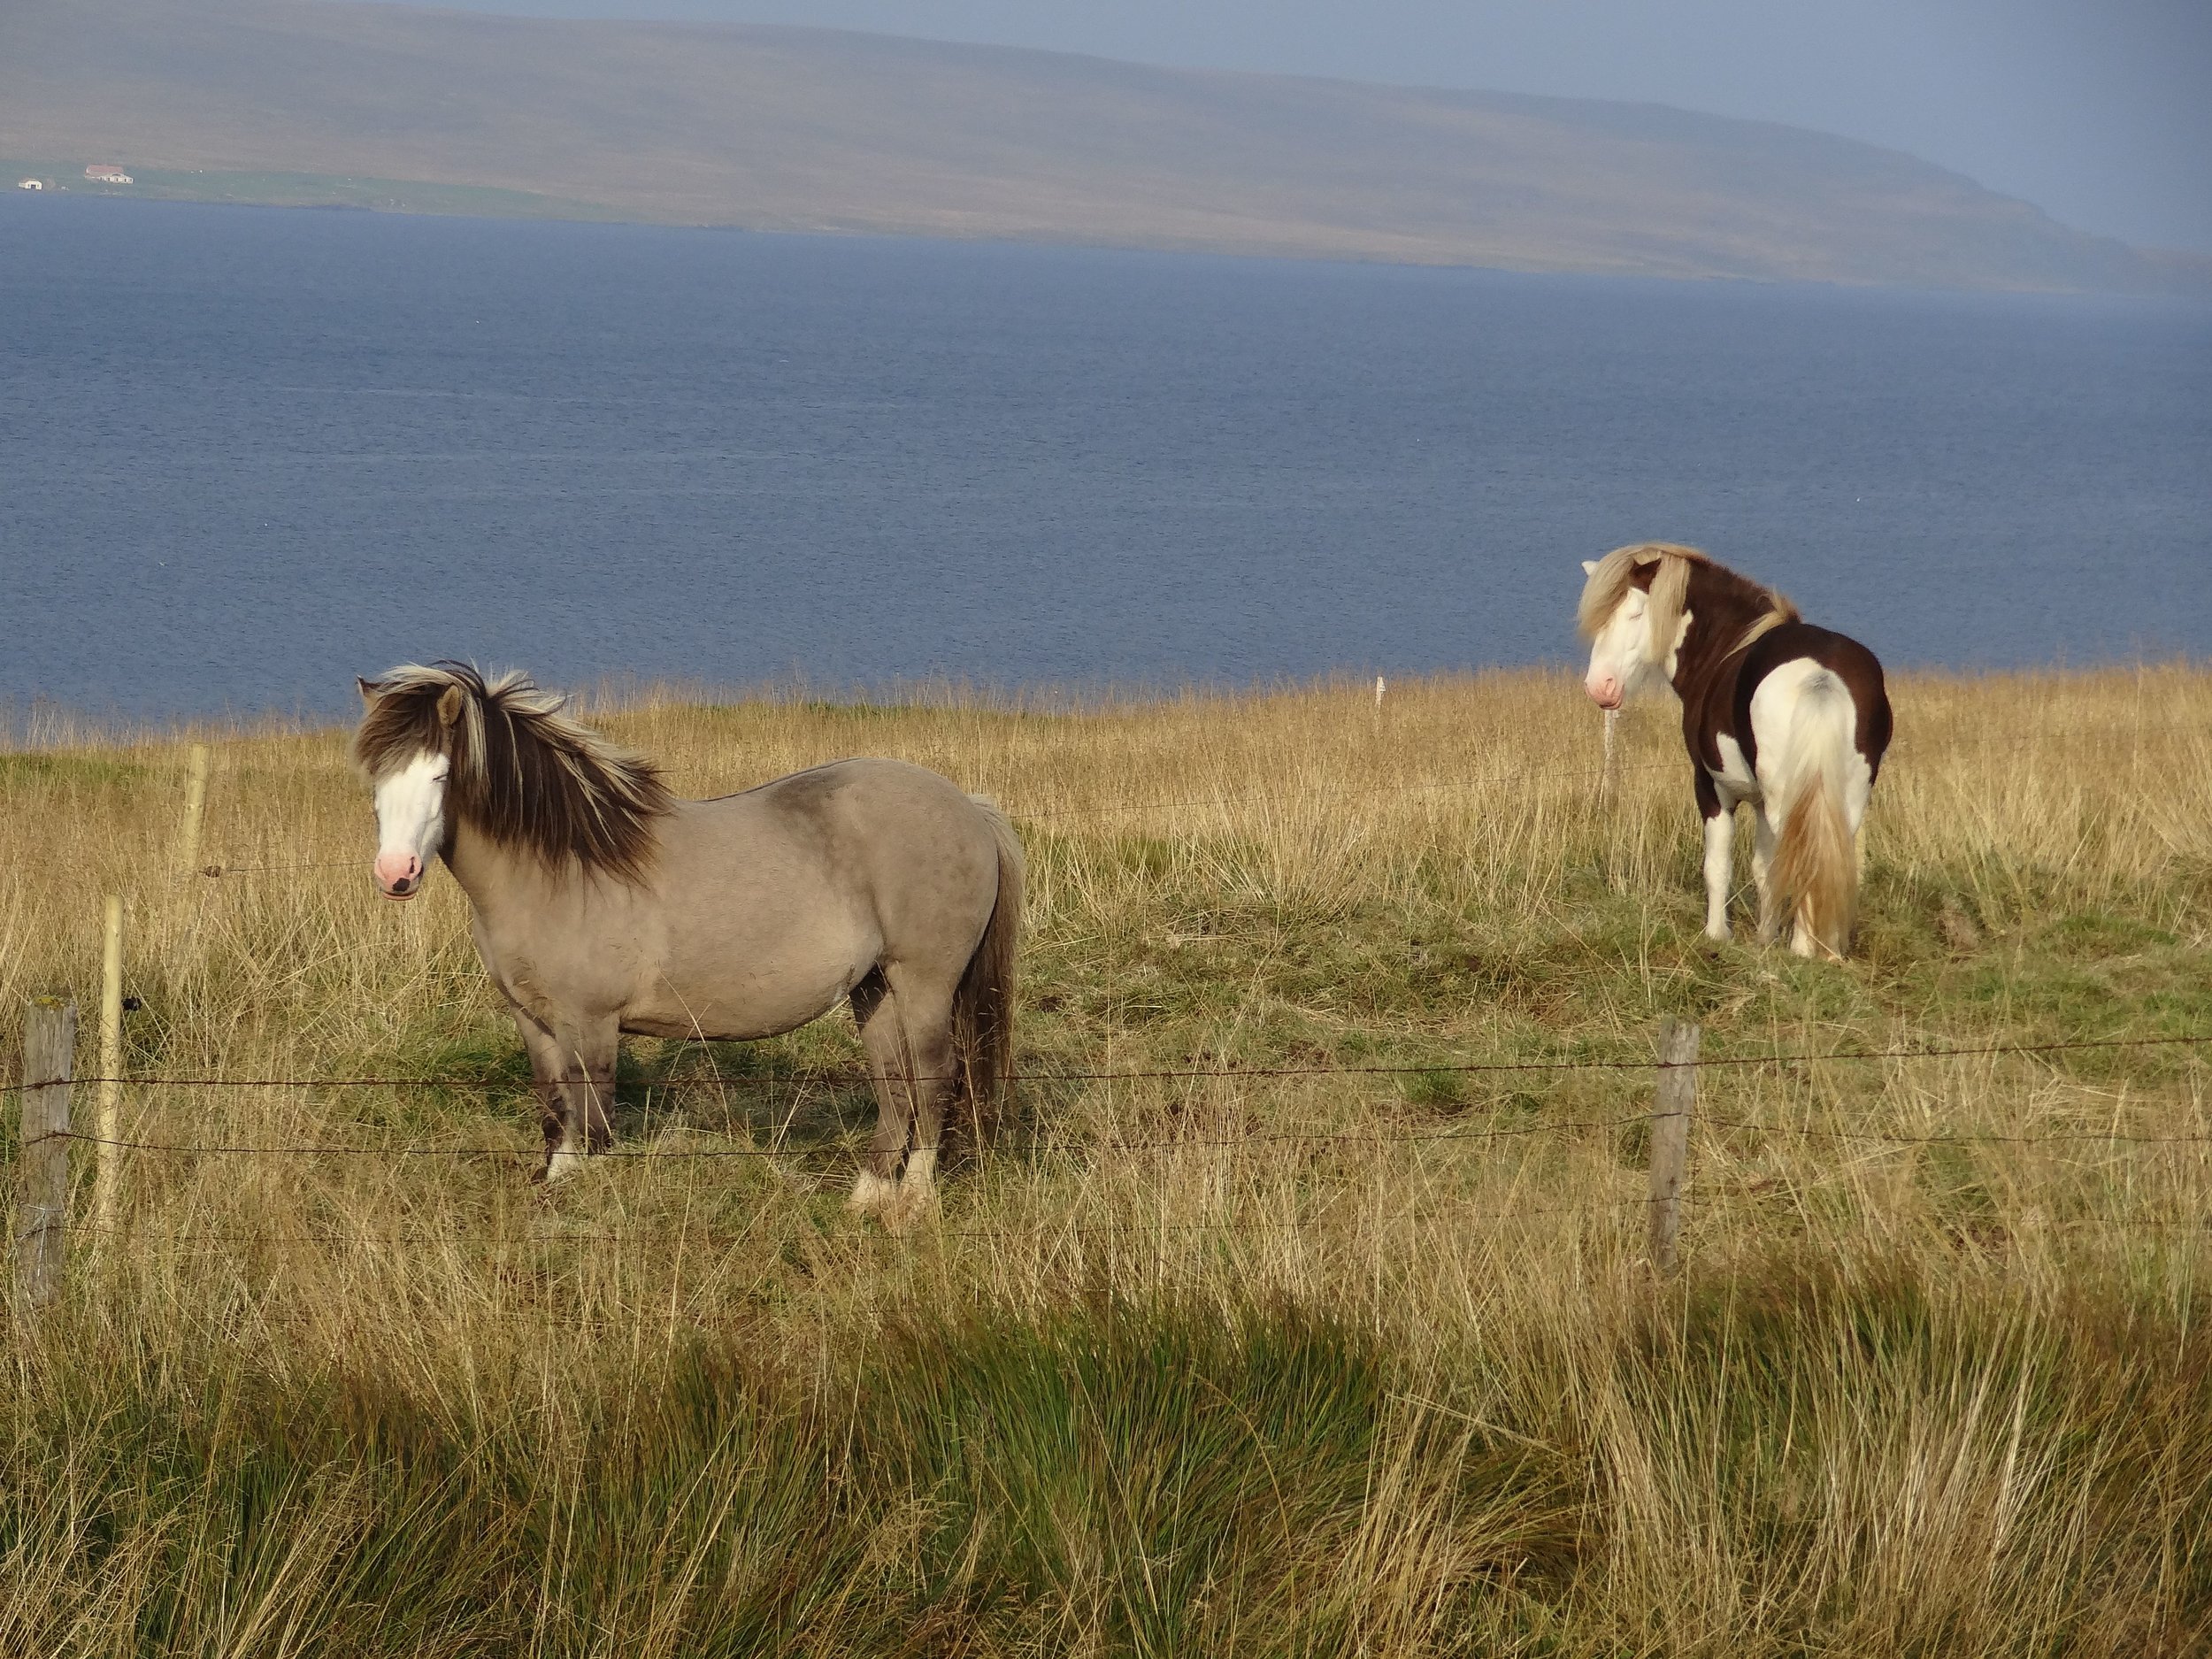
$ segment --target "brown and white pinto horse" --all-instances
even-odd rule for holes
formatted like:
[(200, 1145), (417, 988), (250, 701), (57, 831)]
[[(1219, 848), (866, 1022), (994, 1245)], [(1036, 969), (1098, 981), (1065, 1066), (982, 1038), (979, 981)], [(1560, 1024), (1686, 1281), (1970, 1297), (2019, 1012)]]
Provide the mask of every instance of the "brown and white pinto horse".
[(1663, 678), (1679, 696), (1703, 826), (1708, 937), (1727, 941), (1734, 807), (1748, 801), (1755, 809), (1754, 872), (1761, 899), (1759, 939), (1770, 941), (1787, 923), (1794, 953), (1845, 955), (1850, 943), (1857, 886), (1856, 836), (1893, 727), (1880, 662), (1858, 641), (1803, 622), (1790, 601), (1687, 547), (1649, 542), (1621, 548), (1583, 566), (1587, 577), (1578, 608), (1578, 631), (1593, 643), (1586, 687), (1601, 708), (1617, 710), (1630, 688)]

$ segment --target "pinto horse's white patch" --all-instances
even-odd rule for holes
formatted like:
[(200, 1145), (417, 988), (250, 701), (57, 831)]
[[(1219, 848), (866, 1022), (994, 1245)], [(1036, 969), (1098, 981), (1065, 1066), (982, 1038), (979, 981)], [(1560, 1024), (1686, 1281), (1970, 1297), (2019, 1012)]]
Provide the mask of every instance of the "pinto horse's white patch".
[(444, 840), (444, 802), (449, 762), (444, 756), (425, 751), (400, 768), (378, 780), (373, 797), (379, 828), (379, 850), (373, 868), (375, 879), (384, 896), (397, 899), (411, 898), (420, 888), (431, 857), (436, 856)]
[(1750, 698), (1750, 721), (1758, 755), (1759, 786), (1778, 819), (1786, 810), (1803, 778), (1833, 765), (1840, 772), (1849, 826), (1855, 834), (1871, 789), (1871, 768), (1855, 749), (1856, 713), (1847, 688), (1832, 671), (1808, 657), (1779, 663), (1763, 678)]
[(1715, 745), (1722, 762), (1721, 772), (1711, 774), (1724, 801), (1732, 807), (1745, 799), (1756, 799), (1760, 794), (1759, 782), (1735, 738), (1724, 733), (1715, 734)]

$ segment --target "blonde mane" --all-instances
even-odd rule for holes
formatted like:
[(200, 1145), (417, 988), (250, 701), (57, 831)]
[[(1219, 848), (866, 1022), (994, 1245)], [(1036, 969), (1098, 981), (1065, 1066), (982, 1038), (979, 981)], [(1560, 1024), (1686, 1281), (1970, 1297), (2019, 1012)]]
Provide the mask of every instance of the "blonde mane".
[(1650, 579), (1647, 614), (1650, 661), (1663, 663), (1675, 649), (1694, 570), (1700, 567), (1726, 580), (1755, 614), (1728, 653), (1741, 651), (1776, 626), (1801, 619), (1796, 607), (1782, 595), (1724, 566), (1700, 549), (1679, 544), (1649, 542), (1620, 547), (1603, 556), (1588, 576), (1578, 608), (1578, 631), (1584, 639), (1594, 638), (1619, 607), (1641, 569), (1655, 565)]
[(567, 717), (565, 698), (540, 688), (526, 674), (513, 670), (488, 680), (471, 664), (444, 661), (433, 665), (403, 664), (360, 687), (368, 704), (352, 745), (355, 763), (373, 783), (425, 751), (442, 755), (450, 762), (446, 795), (451, 810), (498, 843), (522, 849), (551, 868), (575, 864), (634, 881), (643, 874), (653, 844), (653, 820), (672, 810), (672, 799), (657, 769)]

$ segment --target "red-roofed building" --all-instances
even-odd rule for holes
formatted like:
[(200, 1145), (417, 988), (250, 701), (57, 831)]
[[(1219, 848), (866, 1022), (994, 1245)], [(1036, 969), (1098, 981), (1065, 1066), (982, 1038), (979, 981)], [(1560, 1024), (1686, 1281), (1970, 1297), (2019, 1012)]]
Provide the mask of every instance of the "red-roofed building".
[(91, 164), (85, 168), (84, 176), (89, 180), (114, 184), (129, 184), (134, 182), (132, 176), (118, 166), (107, 164)]

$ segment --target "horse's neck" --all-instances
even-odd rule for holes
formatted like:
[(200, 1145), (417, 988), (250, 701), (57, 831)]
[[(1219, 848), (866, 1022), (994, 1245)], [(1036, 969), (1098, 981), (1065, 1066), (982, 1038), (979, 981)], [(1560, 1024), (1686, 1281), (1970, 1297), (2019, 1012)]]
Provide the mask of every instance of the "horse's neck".
[(479, 914), (490, 918), (508, 910), (526, 898), (523, 888), (532, 874), (510, 849), (499, 846), (472, 824), (461, 819), (449, 825), (443, 856), (454, 877)]
[(1753, 619), (1737, 596), (1725, 592), (1702, 571), (1694, 573), (1683, 611), (1689, 620), (1678, 650), (1672, 684), (1686, 704), (1700, 695), (1719, 673)]

